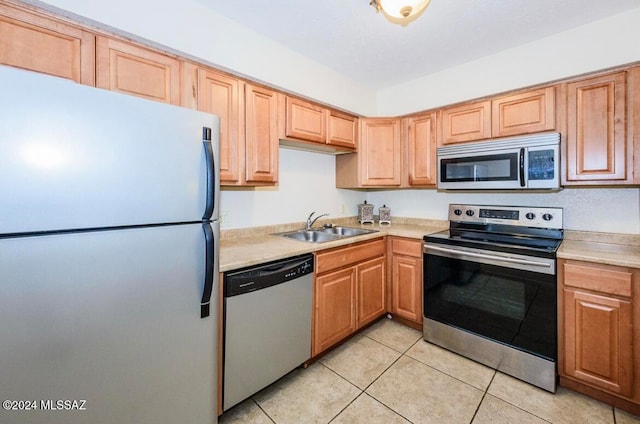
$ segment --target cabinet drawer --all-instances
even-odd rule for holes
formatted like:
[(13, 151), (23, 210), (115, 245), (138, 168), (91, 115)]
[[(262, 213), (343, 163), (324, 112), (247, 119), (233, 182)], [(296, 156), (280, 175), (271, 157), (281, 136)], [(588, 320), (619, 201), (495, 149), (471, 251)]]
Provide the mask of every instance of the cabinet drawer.
[(564, 285), (579, 288), (616, 295), (628, 297), (632, 297), (632, 288), (633, 274), (624, 268), (595, 264), (564, 263)]
[(419, 240), (415, 240), (400, 238), (391, 238), (391, 248), (393, 254), (397, 254), (420, 258), (422, 257), (422, 242)]
[(363, 242), (343, 248), (339, 248), (321, 252), (316, 254), (316, 274), (321, 274), (328, 271), (342, 267), (352, 265), (374, 257), (384, 255), (385, 249), (385, 244), (383, 238), (373, 241)]

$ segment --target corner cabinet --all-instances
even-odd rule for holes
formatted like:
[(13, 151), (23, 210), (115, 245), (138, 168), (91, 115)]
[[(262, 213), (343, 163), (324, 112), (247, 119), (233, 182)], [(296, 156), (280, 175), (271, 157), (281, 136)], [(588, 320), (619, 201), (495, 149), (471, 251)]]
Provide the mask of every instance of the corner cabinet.
[(389, 312), (393, 315), (409, 321), (419, 328), (423, 321), (422, 293), (423, 287), (423, 280), (422, 241), (398, 237), (391, 237), (387, 240), (389, 244), (390, 272), (389, 280), (390, 290)]
[(385, 296), (385, 243), (382, 238), (316, 253), (315, 268), (312, 356), (315, 356), (344, 339), (357, 330), (383, 315), (386, 307)]
[(79, 28), (31, 11), (27, 11), (11, 5), (0, 3), (0, 64), (11, 66), (42, 73), (75, 81), (86, 85), (95, 86), (95, 36), (89, 32)]
[(632, 404), (640, 412), (640, 318), (638, 300), (640, 270), (636, 269), (569, 260), (559, 260), (558, 306), (559, 310), (559, 372), (562, 385), (592, 395), (599, 392), (611, 397), (602, 399), (616, 405), (616, 400), (626, 402), (626, 409)]
[(563, 184), (568, 185), (629, 184), (633, 183), (632, 159), (633, 155), (633, 143), (631, 138), (627, 138), (627, 94), (626, 73), (625, 71), (572, 82), (564, 85), (566, 92), (567, 118), (566, 141), (566, 168), (563, 174)]
[(397, 118), (369, 118), (360, 120), (360, 137), (358, 149), (358, 153), (340, 155), (336, 157), (336, 187), (341, 188), (395, 187), (401, 186), (402, 151), (401, 146), (401, 120)]

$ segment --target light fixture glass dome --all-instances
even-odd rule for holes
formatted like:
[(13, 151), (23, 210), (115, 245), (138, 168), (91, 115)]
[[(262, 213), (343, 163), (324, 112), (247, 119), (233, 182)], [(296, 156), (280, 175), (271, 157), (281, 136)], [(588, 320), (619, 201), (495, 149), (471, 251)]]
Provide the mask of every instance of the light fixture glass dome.
[(390, 22), (404, 26), (416, 19), (421, 15), (430, 3), (431, 0), (370, 0), (370, 5), (374, 6), (378, 12), (382, 11), (385, 16)]
[(426, 8), (430, 2), (430, 0), (378, 0), (378, 5), (387, 16), (398, 20), (412, 20)]

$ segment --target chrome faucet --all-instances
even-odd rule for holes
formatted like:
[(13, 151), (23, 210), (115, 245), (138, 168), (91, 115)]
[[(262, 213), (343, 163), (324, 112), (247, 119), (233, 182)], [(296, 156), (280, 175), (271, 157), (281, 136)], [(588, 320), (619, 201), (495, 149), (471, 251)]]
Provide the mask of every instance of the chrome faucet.
[(320, 218), (324, 216), (328, 216), (329, 214), (327, 213), (316, 216), (314, 219), (312, 219), (313, 215), (317, 212), (313, 211), (308, 217), (306, 221), (306, 225), (305, 230), (311, 230), (312, 227), (315, 222)]

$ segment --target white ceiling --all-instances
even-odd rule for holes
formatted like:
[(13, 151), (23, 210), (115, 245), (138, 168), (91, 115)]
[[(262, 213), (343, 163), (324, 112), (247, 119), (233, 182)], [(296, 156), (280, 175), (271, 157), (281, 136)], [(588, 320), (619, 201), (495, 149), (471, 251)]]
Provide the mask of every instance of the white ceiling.
[(426, 11), (415, 21), (404, 27), (390, 23), (365, 0), (197, 0), (215, 11), (299, 53), (373, 89), (378, 89), (404, 82), (463, 63), (635, 8), (640, 7), (640, 0), (433, 0)]

